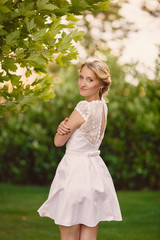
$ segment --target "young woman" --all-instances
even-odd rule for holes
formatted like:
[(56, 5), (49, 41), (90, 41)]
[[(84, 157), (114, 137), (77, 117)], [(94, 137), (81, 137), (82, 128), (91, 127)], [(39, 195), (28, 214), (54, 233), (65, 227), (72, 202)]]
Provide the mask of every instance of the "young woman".
[(106, 94), (111, 83), (109, 67), (101, 61), (94, 61), (92, 62), (86, 62), (79, 67), (80, 76), (79, 77), (78, 83), (80, 95), (85, 97), (85, 100), (79, 102), (70, 116), (59, 124), (55, 137), (54, 142), (57, 147), (63, 146), (66, 142), (66, 151), (64, 156), (59, 164), (51, 186), (48, 198), (42, 206), (38, 210), (41, 217), (45, 216), (55, 220), (55, 224), (59, 225), (61, 240), (96, 240), (99, 223), (101, 221), (121, 221), (122, 219), (119, 205), (112, 179), (105, 164), (99, 154), (100, 154), (99, 147), (103, 138), (107, 121), (107, 114), (108, 112), (106, 104), (102, 96)]

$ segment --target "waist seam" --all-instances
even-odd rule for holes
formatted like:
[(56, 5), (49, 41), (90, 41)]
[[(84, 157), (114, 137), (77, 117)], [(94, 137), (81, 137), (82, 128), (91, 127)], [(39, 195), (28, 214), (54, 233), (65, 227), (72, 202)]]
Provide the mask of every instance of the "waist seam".
[(86, 157), (99, 156), (100, 154), (100, 150), (87, 152), (76, 151), (66, 150), (66, 154), (75, 155), (80, 154), (80, 156), (88, 156)]

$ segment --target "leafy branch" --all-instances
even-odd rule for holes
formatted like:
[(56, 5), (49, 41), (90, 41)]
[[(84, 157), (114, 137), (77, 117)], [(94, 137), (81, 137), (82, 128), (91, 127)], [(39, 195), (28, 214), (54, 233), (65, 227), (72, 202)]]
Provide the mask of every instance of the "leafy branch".
[[(54, 60), (58, 64), (62, 66), (69, 66), (72, 60), (77, 58), (78, 52), (73, 43), (80, 41), (84, 33), (75, 29), (75, 24), (79, 19), (75, 16), (82, 14), (86, 10), (101, 9), (103, 2), (103, 7), (108, 5), (109, 0), (91, 0), (93, 1), (83, 0), (78, 1), (72, 0), (70, 4), (67, 0), (25, 0), (21, 1), (7, 0), (2, 0), (0, 3), (0, 59), (1, 63), (0, 80), (0, 88), (1, 92), (0, 101), (4, 107), (0, 109), (1, 116), (8, 111), (17, 109), (17, 104), (20, 109), (24, 111), (26, 106), (33, 104), (33, 95), (35, 99), (34, 102), (38, 101), (41, 97), (45, 101), (47, 101), (54, 96), (54, 90), (53, 86), (54, 82), (53, 78), (47, 71), (47, 65)], [(36, 77), (31, 81), (35, 85), (30, 84), (26, 85), (22, 83), (22, 79), (17, 73), (18, 68), (25, 69), (26, 78), (32, 76), (32, 73), (36, 73)], [(63, 22), (65, 18), (65, 25)]]

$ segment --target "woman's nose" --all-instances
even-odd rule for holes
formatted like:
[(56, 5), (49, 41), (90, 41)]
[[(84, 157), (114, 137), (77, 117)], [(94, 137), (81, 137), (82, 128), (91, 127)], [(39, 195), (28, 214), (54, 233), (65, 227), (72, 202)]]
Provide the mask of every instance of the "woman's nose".
[(86, 84), (86, 82), (84, 78), (83, 81), (82, 80), (81, 86), (85, 86)]

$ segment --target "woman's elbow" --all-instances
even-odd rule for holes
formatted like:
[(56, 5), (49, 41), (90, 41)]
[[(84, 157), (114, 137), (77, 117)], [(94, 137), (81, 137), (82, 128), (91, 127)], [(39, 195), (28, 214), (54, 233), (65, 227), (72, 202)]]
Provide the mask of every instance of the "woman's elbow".
[(56, 147), (60, 147), (64, 145), (65, 144), (59, 144), (61, 143), (54, 142), (54, 144)]
[(58, 141), (54, 140), (54, 144), (56, 147), (60, 147), (61, 145)]
[(63, 144), (60, 140), (59, 142), (58, 139), (54, 138), (54, 144), (56, 147), (60, 147), (64, 145), (64, 142)]

